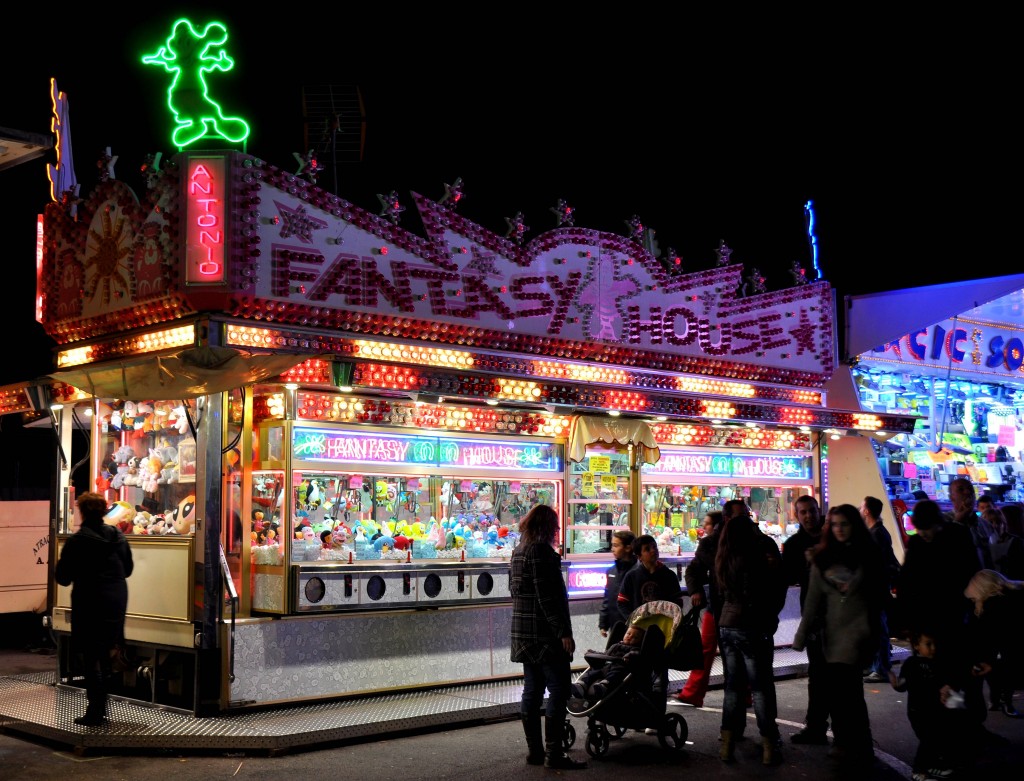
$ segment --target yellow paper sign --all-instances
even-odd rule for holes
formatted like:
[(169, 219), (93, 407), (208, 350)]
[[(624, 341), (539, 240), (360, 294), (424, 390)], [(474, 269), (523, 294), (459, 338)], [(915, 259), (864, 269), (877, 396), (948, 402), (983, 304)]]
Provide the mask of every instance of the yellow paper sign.
[(600, 482), (601, 491), (607, 493), (612, 493), (617, 491), (617, 478), (613, 475), (605, 474), (601, 476), (601, 484)]
[(583, 497), (592, 497), (596, 495), (594, 483), (594, 475), (590, 472), (586, 472), (582, 474), (580, 490)]
[(610, 456), (591, 456), (589, 459), (589, 465), (590, 471), (596, 474), (610, 473)]

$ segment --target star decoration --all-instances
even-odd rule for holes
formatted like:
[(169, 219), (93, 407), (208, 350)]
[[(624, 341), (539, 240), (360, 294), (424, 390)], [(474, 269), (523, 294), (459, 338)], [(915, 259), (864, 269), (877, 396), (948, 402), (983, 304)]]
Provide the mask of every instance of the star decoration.
[(484, 254), (475, 246), (471, 246), (472, 260), (464, 267), (464, 271), (472, 271), (478, 273), (482, 279), (491, 278), (503, 279), (502, 274), (494, 267), (495, 257), (493, 254)]
[(765, 279), (757, 268), (751, 268), (751, 269), (744, 285), (744, 295), (756, 295), (766, 293)]
[(115, 179), (114, 167), (119, 157), (111, 154), (111, 148), (107, 146), (97, 162), (97, 166), (99, 170), (99, 182), (105, 182)]
[(143, 164), (140, 168), (140, 172), (144, 178), (147, 188), (152, 189), (164, 173), (160, 168), (160, 164), (162, 152), (152, 153), (147, 155)]
[(550, 209), (556, 216), (556, 223), (557, 227), (570, 227), (574, 226), (574, 207), (569, 206), (564, 199), (559, 199), (555, 207)]
[(438, 203), (449, 203), (451, 208), (455, 208), (463, 196), (462, 188), (463, 184), (461, 177), (455, 179), (454, 183), (450, 184), (445, 183), (445, 194)]
[(795, 286), (803, 285), (808, 283), (805, 270), (797, 261), (793, 261), (789, 272), (793, 278)]
[(529, 230), (529, 226), (525, 225), (523, 212), (519, 211), (514, 217), (510, 218), (506, 217), (505, 220), (509, 227), (506, 237), (513, 239), (516, 243), (521, 245), (524, 240), (525, 233)]
[(677, 267), (682, 272), (682, 258), (677, 252), (674, 247), (668, 247), (666, 258), (668, 263)]
[(286, 238), (294, 236), (304, 243), (312, 243), (312, 235), (313, 231), (327, 228), (328, 222), (313, 217), (307, 214), (304, 207), (300, 206), (293, 210), (281, 204), (277, 204), (282, 220), (282, 227), (280, 233), (280, 238)]
[(716, 250), (717, 258), (717, 266), (727, 266), (730, 262), (730, 257), (733, 250), (729, 248), (723, 240), (720, 240), (719, 246)]
[(631, 239), (637, 242), (641, 242), (643, 237), (644, 227), (638, 216), (634, 215), (628, 220), (625, 223), (629, 229), (627, 236)]
[(310, 149), (304, 156), (293, 152), (293, 156), (299, 164), (298, 168), (295, 175), (304, 177), (312, 184), (316, 184), (318, 174), (323, 171), (323, 166), (319, 162), (315, 154), (314, 150)]
[(78, 205), (84, 200), (79, 197), (80, 188), (80, 184), (75, 183), (72, 187), (64, 191), (61, 195), (61, 203), (72, 220), (77, 220), (77, 215)]
[(789, 333), (796, 340), (797, 348), (797, 354), (800, 355), (805, 351), (813, 351), (814, 347), (814, 333), (815, 329), (806, 310), (801, 308), (800, 315), (800, 324), (795, 328), (790, 330)]
[(396, 191), (392, 190), (387, 195), (377, 194), (377, 196), (382, 205), (382, 210), (379, 216), (388, 218), (393, 224), (397, 225), (399, 221), (401, 213), (405, 211), (405, 207), (401, 205)]

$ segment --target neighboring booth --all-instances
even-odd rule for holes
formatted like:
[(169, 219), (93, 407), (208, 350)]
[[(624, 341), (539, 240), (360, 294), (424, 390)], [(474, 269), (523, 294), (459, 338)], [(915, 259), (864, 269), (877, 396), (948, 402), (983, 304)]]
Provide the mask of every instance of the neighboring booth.
[[(567, 207), (554, 228), (527, 241), (519, 221), (502, 237), (460, 215), (461, 182), (449, 185), (440, 201), (412, 195), (425, 235), (401, 227), (403, 209), (393, 193), (376, 216), (313, 184), (245, 153), (215, 148), (180, 152), (151, 173), (146, 192), (137, 194), (110, 173), (81, 200), (57, 199), (41, 217), (39, 320), (59, 345), (52, 385), (56, 427), (63, 440), (82, 414), (91, 413), (90, 484), (113, 502), (109, 520), (126, 531), (135, 556), (126, 629), (130, 667), (116, 682), (117, 694), (199, 715), (252, 706), (519, 676), (522, 668), (509, 662), (508, 564), (522, 517), (539, 503), (553, 506), (563, 520), (560, 540), (578, 645), (598, 648), (597, 618), (614, 529), (652, 533), (680, 580), (706, 511), (733, 495), (747, 499), (766, 532), (785, 540), (789, 505), (801, 493), (827, 497), (830, 438), (881, 443), (914, 427), (913, 417), (832, 404), (825, 390), (835, 374), (834, 294), (825, 281), (741, 297), (743, 270), (721, 245), (718, 268), (685, 274), (645, 249), (641, 225), (627, 237), (575, 227)], [(70, 589), (55, 587), (51, 618), (60, 643), (60, 683), (80, 686), (70, 642)], [(74, 528), (72, 493), (62, 472), (50, 562)]]
[(863, 408), (880, 414), (913, 414), (919, 417), (913, 431), (876, 446), (874, 454), (891, 498), (912, 506), (914, 491), (924, 492), (930, 498), (947, 504), (949, 481), (958, 477), (970, 478), (978, 495), (988, 493), (1000, 501), (1024, 501), (1024, 274), (846, 297), (847, 351), (852, 363), (851, 377)]

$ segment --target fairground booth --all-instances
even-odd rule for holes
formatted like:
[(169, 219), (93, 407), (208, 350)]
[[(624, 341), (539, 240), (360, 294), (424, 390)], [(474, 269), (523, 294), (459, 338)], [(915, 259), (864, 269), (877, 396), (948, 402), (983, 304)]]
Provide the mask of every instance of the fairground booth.
[[(654, 534), (664, 560), (681, 579), (705, 513), (733, 496), (746, 499), (763, 529), (781, 543), (792, 531), (790, 505), (802, 493), (827, 501), (839, 475), (845, 502), (884, 491), (871, 444), (914, 429), (913, 415), (828, 405), (827, 388), (835, 374), (834, 291), (822, 280), (767, 293), (750, 286), (723, 242), (717, 267), (688, 274), (647, 250), (642, 224), (625, 236), (575, 226), (572, 205), (560, 203), (551, 228), (531, 237), (518, 214), (504, 236), (478, 225), (460, 211), (461, 182), (448, 183), (441, 198), (389, 194), (376, 214), (317, 186), (314, 158), (293, 173), (244, 152), (231, 122), (189, 124), (178, 114), (174, 157), (148, 160), (148, 187), (136, 193), (117, 178), (110, 161), (94, 191), (73, 198), (59, 183), (39, 219), (39, 320), (58, 345), (54, 375), (1, 393), (6, 412), (47, 405), (65, 452), (76, 424), (90, 432), (89, 485), (112, 502), (108, 520), (128, 534), (137, 566), (129, 582), (128, 669), (118, 674), (115, 694), (202, 715), (234, 709), (522, 675), (509, 658), (509, 560), (523, 515), (540, 502), (555, 507), (578, 646), (598, 648), (597, 617), (615, 529)], [(79, 686), (70, 639), (70, 593), (50, 582), (52, 624), (60, 642), (60, 683)], [(59, 468), (51, 563), (74, 528), (73, 492), (67, 468)], [(196, 31), (186, 21), (168, 38)], [(836, 447), (852, 465), (837, 469)]]
[[(915, 490), (943, 504), (949, 502), (949, 482), (958, 477), (970, 478), (978, 495), (988, 494), (1003, 503), (1024, 501), (1024, 311), (1024, 274), (999, 277), (891, 291), (846, 298), (847, 342), (858, 399), (864, 409), (884, 414), (912, 414), (918, 417), (913, 430), (876, 444), (876, 453), (890, 498), (912, 508)], [(905, 531), (914, 532), (908, 517)]]

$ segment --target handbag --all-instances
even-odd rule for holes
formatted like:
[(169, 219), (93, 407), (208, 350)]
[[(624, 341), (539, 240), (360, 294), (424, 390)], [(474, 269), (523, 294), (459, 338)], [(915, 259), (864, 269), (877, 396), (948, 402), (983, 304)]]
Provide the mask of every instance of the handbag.
[(683, 617), (673, 634), (669, 651), (669, 667), (675, 670), (684, 671), (699, 670), (704, 669), (704, 656), (700, 625), (701, 609), (692, 607)]

